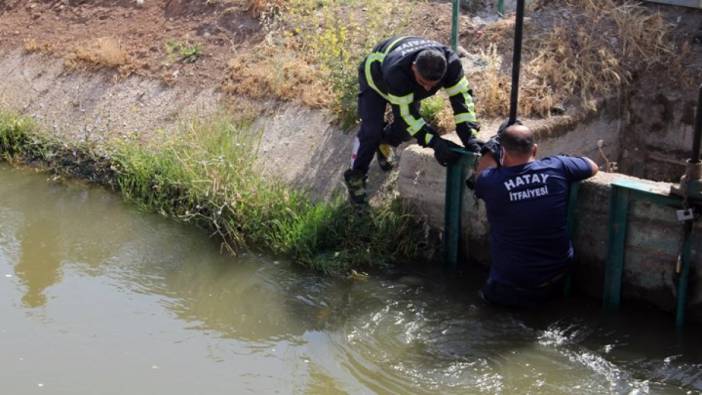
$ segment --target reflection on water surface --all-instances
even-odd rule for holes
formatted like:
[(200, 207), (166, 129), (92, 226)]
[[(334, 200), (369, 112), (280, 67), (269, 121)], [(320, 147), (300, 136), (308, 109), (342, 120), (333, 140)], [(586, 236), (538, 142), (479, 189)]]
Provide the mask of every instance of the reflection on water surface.
[(199, 230), (136, 211), (113, 194), (86, 185), (48, 183), (44, 176), (2, 166), (0, 172), (0, 385), (5, 394), (52, 393), (149, 394), (312, 393), (463, 393), (688, 393), (702, 390), (702, 351), (698, 327), (690, 327), (681, 337), (674, 334), (671, 316), (633, 312), (609, 321), (600, 317), (597, 302), (573, 300), (540, 313), (524, 314), (486, 308), (474, 297), (483, 276), (474, 272), (466, 279), (446, 281), (399, 273), (358, 281), (325, 278), (272, 259), (249, 254), (236, 258), (218, 256), (218, 247)]

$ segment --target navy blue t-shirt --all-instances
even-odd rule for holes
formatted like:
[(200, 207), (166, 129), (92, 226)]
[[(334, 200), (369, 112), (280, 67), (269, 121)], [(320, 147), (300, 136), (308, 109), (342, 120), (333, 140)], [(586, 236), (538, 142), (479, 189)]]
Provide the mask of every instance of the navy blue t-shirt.
[(589, 178), (593, 172), (588, 161), (581, 157), (553, 156), (518, 166), (494, 168), (483, 171), (476, 180), (475, 192), (477, 197), (485, 201), (490, 229), (492, 263), (490, 276), (493, 280), (506, 284), (528, 288), (537, 286), (553, 278), (565, 269), (573, 255), (572, 245), (567, 230), (567, 209), (570, 183)]

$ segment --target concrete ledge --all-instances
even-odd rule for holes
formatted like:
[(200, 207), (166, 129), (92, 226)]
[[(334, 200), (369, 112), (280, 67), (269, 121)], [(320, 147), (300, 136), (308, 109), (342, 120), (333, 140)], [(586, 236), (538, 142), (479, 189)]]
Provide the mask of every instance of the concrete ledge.
[(702, 0), (646, 0), (646, 1), (654, 3), (677, 6), (681, 6), (702, 9)]
[[(666, 311), (674, 311), (675, 289), (673, 280), (676, 261), (682, 238), (682, 226), (676, 219), (674, 209), (636, 201), (630, 208), (622, 302), (635, 300), (648, 302)], [(651, 184), (656, 190), (669, 191), (670, 183), (652, 182), (614, 173), (600, 173), (595, 177), (583, 183), (580, 189), (577, 210), (577, 228), (573, 238), (579, 265), (574, 277), (577, 287), (593, 297), (601, 298), (604, 275), (604, 264), (607, 254), (609, 203), (612, 182), (624, 179), (633, 179)], [(400, 168), (398, 187), (402, 199), (413, 205), (432, 227), (442, 230), (444, 213), (445, 169), (434, 161), (431, 151), (412, 145), (404, 151)], [(490, 264), (488, 229), (484, 204), (468, 191), (464, 196), (462, 220), (463, 239), (472, 259), (481, 264)], [(702, 321), (702, 287), (697, 286), (702, 282), (702, 271), (693, 269), (702, 265), (702, 222), (695, 225), (692, 255), (693, 271), (690, 280), (688, 316), (691, 320)]]

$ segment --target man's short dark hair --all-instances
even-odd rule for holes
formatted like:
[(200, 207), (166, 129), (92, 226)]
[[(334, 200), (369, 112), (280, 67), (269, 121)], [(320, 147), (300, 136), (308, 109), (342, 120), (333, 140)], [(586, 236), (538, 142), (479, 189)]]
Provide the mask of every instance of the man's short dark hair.
[(441, 51), (434, 49), (425, 49), (420, 51), (414, 62), (418, 73), (425, 79), (431, 81), (438, 81), (442, 79), (446, 71), (447, 63), (445, 56)]
[(500, 138), (500, 142), (506, 151), (526, 155), (531, 153), (534, 146), (534, 140), (533, 133), (525, 127), (520, 125), (511, 125), (505, 129)]

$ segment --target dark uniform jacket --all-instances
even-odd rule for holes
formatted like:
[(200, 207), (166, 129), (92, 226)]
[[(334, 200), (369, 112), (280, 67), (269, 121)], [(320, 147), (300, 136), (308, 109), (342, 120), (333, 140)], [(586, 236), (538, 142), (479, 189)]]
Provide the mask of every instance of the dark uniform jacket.
[[(441, 88), (446, 89), (454, 114), (457, 132), (464, 144), (475, 132), (470, 125), (477, 122), (472, 94), (467, 80), (464, 75), (461, 63), (457, 55), (449, 48), (437, 42), (417, 37), (392, 37), (378, 44), (362, 63), (365, 79), (369, 86), (387, 100), (392, 106), (395, 122), (401, 122), (408, 133), (417, 138), (419, 144), (425, 146), (430, 144), (434, 131), (421, 117), (417, 103), (423, 99), (432, 96)], [(411, 66), (419, 52), (430, 47), (443, 52), (447, 60), (447, 70), (441, 81), (428, 92), (422, 86), (415, 81)]]

